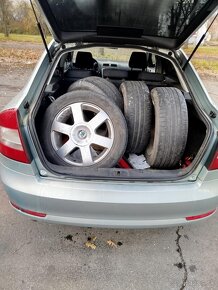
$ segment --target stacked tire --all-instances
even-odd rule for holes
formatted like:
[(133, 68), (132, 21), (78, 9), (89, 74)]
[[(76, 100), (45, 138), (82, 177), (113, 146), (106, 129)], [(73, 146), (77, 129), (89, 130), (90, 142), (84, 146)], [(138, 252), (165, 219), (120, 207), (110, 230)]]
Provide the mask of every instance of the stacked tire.
[(152, 167), (157, 168), (173, 168), (177, 166), (182, 157), (186, 146), (188, 131), (188, 115), (186, 102), (184, 97), (182, 93), (179, 89), (171, 87), (160, 87), (152, 90), (151, 92), (151, 96), (154, 108), (154, 120), (153, 125), (151, 130), (152, 132), (149, 144), (146, 149), (146, 158), (148, 162)]
[(172, 87), (159, 87), (155, 88), (150, 91), (147, 85), (142, 81), (126, 81), (122, 83), (119, 90), (110, 82), (99, 77), (88, 77), (75, 82), (68, 88), (68, 92), (57, 99), (46, 110), (43, 121), (42, 136), (43, 148), (49, 161), (56, 164), (66, 166), (76, 166), (92, 168), (104, 167), (105, 168), (114, 167), (125, 153), (127, 155), (132, 153), (145, 155), (147, 161), (152, 168), (158, 168), (162, 169), (173, 168), (177, 166), (184, 152), (186, 145), (188, 130), (188, 116), (186, 102), (182, 93), (179, 89)]
[(145, 154), (147, 163), (153, 168), (158, 168), (162, 169), (173, 168), (177, 166), (182, 157), (186, 146), (188, 130), (188, 115), (186, 102), (182, 93), (179, 89), (172, 87), (158, 87), (153, 89), (149, 92), (148, 88), (144, 82), (134, 81), (127, 81), (122, 83), (120, 89), (123, 95), (124, 101), (124, 114), (127, 122), (128, 130), (128, 139), (127, 152), (132, 153)]

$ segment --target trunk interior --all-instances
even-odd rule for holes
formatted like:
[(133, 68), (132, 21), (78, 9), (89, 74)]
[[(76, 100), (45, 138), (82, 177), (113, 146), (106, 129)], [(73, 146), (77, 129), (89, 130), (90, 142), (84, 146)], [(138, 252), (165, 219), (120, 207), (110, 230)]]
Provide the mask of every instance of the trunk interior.
[[(202, 117), (196, 109), (190, 93), (185, 91), (175, 66), (168, 56), (156, 55), (150, 52), (146, 53), (147, 60), (145, 69), (137, 68), (132, 68), (129, 60), (132, 50), (125, 55), (118, 50), (118, 60), (108, 54), (108, 48), (88, 48), (81, 50), (92, 54), (93, 63), (90, 64), (90, 58), (79, 59), (80, 61), (76, 58), (78, 51), (69, 51), (62, 56), (58, 62), (50, 81), (42, 93), (34, 110), (34, 120), (33, 129), (39, 155), (44, 166), (50, 171), (61, 176), (73, 176), (77, 178), (112, 179), (128, 179), (164, 180), (175, 180), (180, 179), (191, 173), (199, 162), (198, 156), (203, 149), (208, 130)], [(96, 76), (100, 78), (105, 79), (112, 83), (119, 89), (121, 84), (125, 81), (140, 81), (145, 83), (148, 87), (149, 91), (156, 88), (174, 88), (179, 89), (182, 93), (186, 103), (188, 115), (188, 126), (187, 141), (184, 149), (177, 163), (170, 167), (162, 167), (148, 166), (148, 168), (138, 168), (132, 165), (129, 161), (129, 152), (125, 152), (122, 158), (129, 165), (129, 169), (124, 166), (117, 159), (117, 164), (112, 167), (105, 168), (91, 168), (80, 166), (78, 167), (65, 164), (59, 164), (50, 159), (43, 147), (43, 139), (45, 135), (42, 132), (42, 121), (48, 107), (53, 103), (61, 96), (67, 92), (70, 85), (75, 82), (90, 76)], [(143, 155), (144, 151), (137, 155)], [(101, 59), (98, 58), (101, 54)]]

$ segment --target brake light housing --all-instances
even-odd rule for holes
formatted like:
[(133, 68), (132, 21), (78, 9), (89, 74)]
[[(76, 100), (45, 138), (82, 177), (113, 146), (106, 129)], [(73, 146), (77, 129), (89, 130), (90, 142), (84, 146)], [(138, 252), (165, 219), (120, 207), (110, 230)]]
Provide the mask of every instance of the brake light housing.
[(16, 109), (7, 109), (9, 110), (5, 110), (0, 113), (0, 153), (9, 158), (23, 163), (30, 163), (29, 159), (26, 152), (25, 151), (23, 143), (20, 132), (18, 118), (18, 114)]

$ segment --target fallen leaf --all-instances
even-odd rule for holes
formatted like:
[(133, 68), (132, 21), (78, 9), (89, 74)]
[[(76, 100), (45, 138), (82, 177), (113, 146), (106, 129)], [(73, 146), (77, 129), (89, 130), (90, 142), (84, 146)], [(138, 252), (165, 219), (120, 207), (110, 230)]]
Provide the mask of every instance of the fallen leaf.
[(85, 244), (86, 247), (89, 248), (93, 249), (94, 251), (96, 249), (96, 245), (94, 243), (90, 242), (87, 241)]
[(113, 241), (112, 240), (108, 240), (107, 243), (110, 247), (114, 247), (117, 248), (117, 244)]
[(97, 237), (93, 237), (89, 236), (87, 239), (87, 241), (93, 242), (96, 241)]

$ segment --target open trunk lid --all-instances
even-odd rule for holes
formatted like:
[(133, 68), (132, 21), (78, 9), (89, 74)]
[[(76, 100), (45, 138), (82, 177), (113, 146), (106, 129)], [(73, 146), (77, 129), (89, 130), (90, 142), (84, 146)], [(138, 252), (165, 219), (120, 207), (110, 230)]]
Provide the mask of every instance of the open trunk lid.
[(98, 0), (36, 0), (46, 17), (47, 21), (55, 40), (62, 43), (73, 42), (105, 42), (121, 44), (140, 44), (155, 47), (159, 47), (173, 49), (179, 48), (183, 43), (217, 8), (218, 4), (218, 0), (167, 0), (163, 1), (155, 0), (138, 0), (134, 1), (126, 0), (110, 0), (106, 1)]

